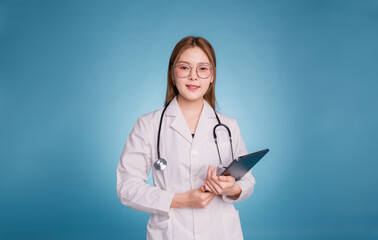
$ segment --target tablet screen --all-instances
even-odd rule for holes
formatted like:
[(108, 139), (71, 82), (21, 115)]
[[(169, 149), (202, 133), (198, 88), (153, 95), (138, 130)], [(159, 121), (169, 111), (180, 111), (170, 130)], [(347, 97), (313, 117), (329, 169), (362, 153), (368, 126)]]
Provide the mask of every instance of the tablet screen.
[(270, 149), (266, 149), (260, 151), (242, 156), (233, 161), (221, 174), (221, 175), (228, 176), (233, 176), (235, 179), (237, 181), (241, 179), (260, 159), (262, 159), (269, 150)]

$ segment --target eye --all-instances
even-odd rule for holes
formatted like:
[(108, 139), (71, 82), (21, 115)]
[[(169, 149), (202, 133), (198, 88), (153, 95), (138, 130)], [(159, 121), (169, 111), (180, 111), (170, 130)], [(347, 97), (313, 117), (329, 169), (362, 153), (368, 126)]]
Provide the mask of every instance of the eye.
[(200, 66), (199, 69), (201, 71), (208, 71), (210, 68), (207, 66)]
[(178, 66), (180, 70), (189, 70), (189, 67), (185, 65), (182, 65)]

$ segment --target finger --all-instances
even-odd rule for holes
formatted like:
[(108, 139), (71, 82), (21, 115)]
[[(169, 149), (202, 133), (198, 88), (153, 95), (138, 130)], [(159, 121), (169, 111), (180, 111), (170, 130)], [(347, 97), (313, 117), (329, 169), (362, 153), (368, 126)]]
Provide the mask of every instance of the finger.
[(206, 198), (204, 199), (208, 200), (212, 198), (214, 194), (215, 195), (217, 195), (211, 192), (206, 192)]
[(209, 191), (215, 194), (219, 194), (218, 193), (214, 187), (209, 183), (211, 182), (207, 182), (206, 185), (207, 188), (211, 190)]
[(206, 175), (204, 179), (204, 185), (206, 183), (208, 176), (207, 177), (208, 173), (209, 169), (208, 168)]
[(236, 181), (235, 180), (234, 177), (230, 176), (219, 176), (218, 178), (220, 182), (228, 182), (232, 183)]
[(209, 192), (205, 194), (207, 195), (206, 196), (205, 201), (209, 201), (207, 200), (211, 199), (212, 195), (215, 195), (213, 193)]
[(213, 182), (214, 182), (218, 185), (220, 186), (218, 187), (222, 187), (220, 182), (218, 178), (219, 178), (217, 175), (217, 168), (215, 167), (212, 172), (211, 174), (211, 178)]
[(220, 179), (219, 180), (222, 185), (223, 186), (225, 187), (223, 188), (233, 188), (235, 186), (236, 182), (234, 178), (235, 177), (229, 176), (222, 176), (218, 178)]
[(217, 168), (214, 168), (214, 170), (212, 172), (210, 183), (211, 181), (212, 185), (218, 189), (223, 190), (223, 188), (224, 188), (222, 184), (218, 179), (219, 178), (216, 174)]
[(212, 172), (213, 170), (211, 166), (209, 166), (208, 169), (207, 175), (205, 179), (205, 182), (211, 179), (212, 175)]
[(215, 167), (211, 173), (211, 177), (217, 177), (216, 173), (217, 169), (217, 167)]
[(209, 193), (210, 192), (211, 194), (211, 189), (207, 187), (205, 186), (207, 185), (202, 185), (201, 187), (201, 191), (205, 193)]
[(216, 193), (219, 194), (224, 190), (216, 183), (212, 180), (209, 180), (211, 181), (207, 181), (209, 182), (209, 186), (214, 188)]
[(211, 175), (212, 167), (209, 165), (206, 178), (209, 178)]
[(210, 201), (208, 200), (210, 199), (207, 199), (203, 201), (203, 205), (202, 208), (206, 208), (208, 205)]
[(206, 182), (205, 186), (206, 186), (207, 189), (209, 189), (209, 191), (215, 194), (217, 194), (216, 189), (215, 191), (215, 187), (214, 189), (213, 186), (209, 183), (211, 182)]
[(216, 194), (212, 194), (212, 199), (214, 199), (217, 195)]
[(208, 180), (209, 186), (213, 187), (216, 191), (217, 194), (220, 194), (222, 192), (223, 188), (216, 183), (213, 179), (214, 178), (212, 178)]
[[(213, 198), (211, 195), (205, 202), (205, 206), (206, 208), (209, 204), (213, 199)], [(212, 195), (214, 195), (213, 193)]]

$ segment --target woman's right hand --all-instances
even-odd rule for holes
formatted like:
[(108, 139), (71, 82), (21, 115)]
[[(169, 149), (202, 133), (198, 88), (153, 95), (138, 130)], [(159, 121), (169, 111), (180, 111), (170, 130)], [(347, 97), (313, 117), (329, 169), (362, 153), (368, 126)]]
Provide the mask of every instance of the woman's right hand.
[(217, 195), (211, 192), (206, 192), (202, 190), (204, 189), (196, 189), (183, 193), (179, 193), (175, 194), (171, 203), (171, 208), (206, 208), (208, 205), (213, 199)]

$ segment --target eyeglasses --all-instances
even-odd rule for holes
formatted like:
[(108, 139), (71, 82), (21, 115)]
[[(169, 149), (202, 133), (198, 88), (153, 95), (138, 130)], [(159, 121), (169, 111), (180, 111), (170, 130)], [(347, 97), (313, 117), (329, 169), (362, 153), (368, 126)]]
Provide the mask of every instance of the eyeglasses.
[[(174, 66), (175, 72), (178, 76), (178, 77), (183, 78), (188, 77), (191, 73), (193, 67), (189, 65), (183, 64), (179, 64)], [(205, 79), (211, 76), (213, 72), (213, 68), (207, 65), (200, 65), (196, 67), (196, 73), (199, 78)]]

